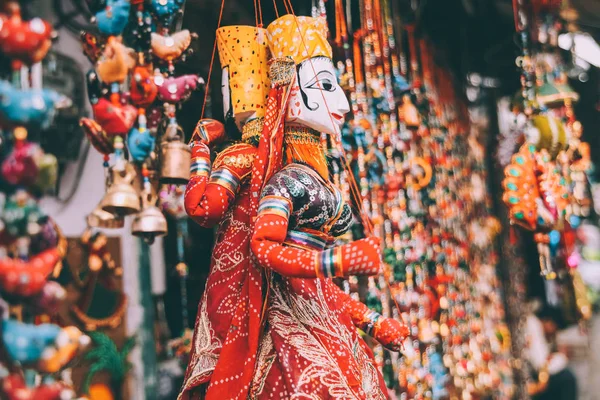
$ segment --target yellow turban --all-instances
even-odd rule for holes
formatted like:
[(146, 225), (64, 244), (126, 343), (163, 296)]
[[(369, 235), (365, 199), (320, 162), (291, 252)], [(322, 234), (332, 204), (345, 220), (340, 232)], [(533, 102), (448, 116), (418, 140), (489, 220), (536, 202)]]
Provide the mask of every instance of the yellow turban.
[(216, 37), (220, 61), (222, 68), (228, 67), (232, 109), (234, 115), (249, 111), (255, 111), (257, 117), (264, 116), (265, 105), (270, 86), (267, 63), (268, 57), (266, 29), (249, 26), (227, 26), (217, 29)]
[(293, 15), (288, 14), (273, 21), (267, 28), (270, 49), (273, 57), (280, 58), (288, 56), (292, 57), (295, 63), (298, 64), (310, 58), (321, 56), (332, 58), (332, 50), (330, 45), (327, 40), (327, 24), (325, 18), (315, 18), (302, 16), (298, 17)]

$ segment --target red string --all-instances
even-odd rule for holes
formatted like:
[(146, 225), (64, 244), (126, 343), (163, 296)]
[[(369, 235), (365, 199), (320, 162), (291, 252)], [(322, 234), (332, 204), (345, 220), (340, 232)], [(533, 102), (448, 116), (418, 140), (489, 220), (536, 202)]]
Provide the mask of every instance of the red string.
[[(205, 92), (204, 97), (201, 113), (201, 119), (203, 118), (208, 97), (209, 90), (210, 88), (210, 84), (214, 62), (217, 46), (217, 41), (215, 35), (215, 41), (214, 41), (209, 71), (205, 88)], [(221, 24), (224, 7), (225, 0), (222, 0), (218, 21), (217, 30), (220, 28)]]

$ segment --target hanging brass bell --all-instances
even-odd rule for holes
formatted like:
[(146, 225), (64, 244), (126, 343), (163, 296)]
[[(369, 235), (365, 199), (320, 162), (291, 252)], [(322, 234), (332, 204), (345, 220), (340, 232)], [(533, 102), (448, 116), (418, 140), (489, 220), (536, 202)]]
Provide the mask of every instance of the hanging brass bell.
[(132, 225), (132, 234), (142, 238), (149, 244), (153, 243), (156, 237), (166, 235), (168, 230), (167, 227), (167, 221), (163, 214), (155, 205), (157, 199), (155, 195), (149, 192), (148, 194), (144, 195), (142, 201), (144, 206), (142, 211), (141, 211), (135, 215)]
[(183, 142), (183, 133), (180, 127), (175, 123), (170, 123), (167, 127), (160, 145), (160, 182), (168, 184), (184, 184), (188, 182), (190, 177), (191, 153), (190, 147)]
[(128, 163), (123, 171), (112, 170), (112, 183), (104, 197), (101, 203), (101, 209), (119, 217), (137, 213), (140, 209), (140, 201), (138, 193), (132, 185), (134, 179), (136, 175), (135, 169)]
[(123, 228), (124, 224), (124, 219), (120, 217), (103, 210), (99, 204), (86, 218), (88, 226), (97, 228), (118, 229)]

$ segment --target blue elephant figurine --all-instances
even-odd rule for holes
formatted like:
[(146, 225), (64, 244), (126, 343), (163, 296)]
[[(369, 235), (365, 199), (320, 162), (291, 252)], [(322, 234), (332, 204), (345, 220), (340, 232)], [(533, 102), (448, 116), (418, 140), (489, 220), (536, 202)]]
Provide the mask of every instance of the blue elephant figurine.
[(44, 89), (27, 89), (21, 90), (16, 88), (6, 81), (0, 81), (0, 116), (3, 122), (9, 125), (18, 125), (30, 128), (47, 129), (52, 123), (57, 109), (70, 106), (70, 99), (52, 90)]
[(95, 14), (95, 19), (100, 32), (106, 35), (120, 35), (124, 30), (129, 20), (130, 8), (130, 4), (128, 0), (107, 0), (105, 9)]

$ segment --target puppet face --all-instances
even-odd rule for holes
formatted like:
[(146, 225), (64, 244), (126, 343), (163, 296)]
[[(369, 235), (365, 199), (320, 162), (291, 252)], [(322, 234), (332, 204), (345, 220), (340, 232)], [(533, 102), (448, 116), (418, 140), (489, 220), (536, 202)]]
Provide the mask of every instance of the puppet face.
[(339, 135), (344, 121), (344, 115), (350, 111), (349, 104), (344, 92), (338, 83), (333, 63), (328, 57), (316, 57), (304, 61), (298, 65), (296, 83), (290, 95), (290, 104), (286, 118), (288, 122), (297, 123), (327, 134)]

